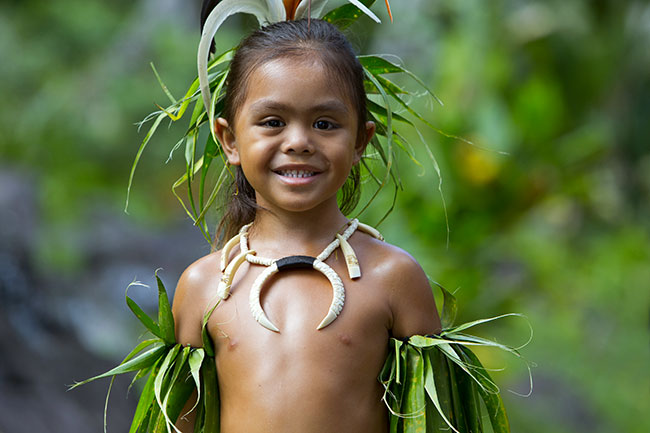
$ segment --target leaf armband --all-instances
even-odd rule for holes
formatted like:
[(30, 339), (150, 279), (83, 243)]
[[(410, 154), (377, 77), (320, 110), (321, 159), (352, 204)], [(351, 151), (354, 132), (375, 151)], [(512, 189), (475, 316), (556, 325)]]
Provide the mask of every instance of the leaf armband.
[[(190, 412), (196, 412), (194, 433), (219, 433), (220, 406), (215, 362), (211, 348), (196, 348), (188, 346), (183, 347), (176, 340), (174, 334), (174, 322), (166, 290), (160, 279), (156, 276), (158, 285), (159, 313), (157, 323), (149, 316), (130, 298), (126, 296), (127, 304), (141, 322), (156, 337), (140, 342), (118, 366), (104, 373), (75, 384), (70, 389), (104, 377), (111, 377), (111, 383), (108, 390), (107, 402), (114, 379), (117, 375), (135, 372), (132, 384), (143, 379), (145, 383), (134, 414), (129, 433), (153, 433), (178, 431), (175, 426), (176, 421)], [(193, 394), (197, 397), (193, 407), (183, 412)], [(104, 416), (104, 431), (106, 432), (106, 405)]]
[[(522, 358), (517, 349), (491, 340), (467, 334), (463, 332), (476, 326), (508, 317), (524, 317), (520, 314), (512, 313), (453, 326), (457, 308), (455, 297), (439, 284), (434, 283), (443, 292), (442, 324), (444, 329), (437, 335), (415, 335), (405, 340), (391, 339), (389, 353), (378, 378), (384, 389), (383, 399), (390, 413), (390, 433), (427, 432), (451, 431), (458, 433), (483, 433), (483, 418), (488, 418), (494, 433), (510, 433), (510, 427), (499, 389), (470, 347), (476, 346), (497, 348), (518, 358)], [(529, 363), (527, 367), (532, 391), (532, 379)], [(530, 337), (523, 347), (532, 339), (532, 327)]]

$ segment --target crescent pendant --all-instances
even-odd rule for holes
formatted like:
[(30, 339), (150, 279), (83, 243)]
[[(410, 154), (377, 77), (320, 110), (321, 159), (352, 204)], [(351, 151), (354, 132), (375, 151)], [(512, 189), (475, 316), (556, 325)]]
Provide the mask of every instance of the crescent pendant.
[(342, 281), (335, 271), (328, 265), (317, 258), (306, 256), (289, 256), (278, 260), (264, 270), (256, 279), (251, 288), (249, 298), (249, 306), (252, 314), (256, 321), (269, 330), (276, 332), (280, 332), (278, 328), (270, 321), (261, 307), (260, 298), (261, 290), (268, 279), (273, 275), (279, 272), (293, 269), (308, 268), (312, 268), (322, 273), (329, 281), (332, 286), (333, 294), (332, 301), (327, 314), (318, 326), (317, 331), (327, 326), (335, 320), (342, 310), (345, 299), (345, 290)]

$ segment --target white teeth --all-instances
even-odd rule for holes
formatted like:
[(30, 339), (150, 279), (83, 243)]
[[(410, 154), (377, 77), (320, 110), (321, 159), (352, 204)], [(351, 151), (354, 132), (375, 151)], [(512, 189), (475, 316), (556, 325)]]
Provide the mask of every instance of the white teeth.
[(283, 171), (279, 171), (279, 172), (282, 176), (296, 178), (304, 178), (313, 176), (315, 173), (311, 171), (299, 170), (281, 170)]

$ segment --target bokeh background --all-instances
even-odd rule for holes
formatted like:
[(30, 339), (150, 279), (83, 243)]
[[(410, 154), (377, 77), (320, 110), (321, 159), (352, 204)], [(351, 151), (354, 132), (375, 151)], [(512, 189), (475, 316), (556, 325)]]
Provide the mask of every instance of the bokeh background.
[[(533, 340), (521, 351), (531, 366), (535, 389), (529, 397), (527, 365), (490, 351), (481, 354), (503, 388), (513, 433), (650, 432), (650, 315), (650, 5), (643, 0), (393, 0), (395, 22), (376, 26), (363, 19), (349, 36), (360, 52), (395, 54), (446, 103), (443, 108), (424, 98), (413, 100), (437, 128), (473, 141), (475, 147), (420, 126), (440, 165), (447, 224), (436, 173), (424, 148), (416, 150), (422, 167), (400, 159), (404, 184), (394, 211), (380, 227), (389, 241), (411, 251), (431, 277), (457, 294), (461, 322), (515, 311), (526, 315), (534, 331)], [(125, 354), (141, 331), (124, 303), (124, 288), (135, 279), (151, 285), (156, 268), (171, 289), (183, 268), (211, 249), (174, 199), (170, 187), (183, 168), (182, 155), (165, 162), (184, 125), (172, 125), (153, 139), (137, 172), (128, 215), (123, 212), (129, 169), (144, 132), (133, 125), (166, 100), (148, 64), (153, 61), (172, 93), (179, 98), (194, 75), (200, 1), (162, 0), (4, 0), (0, 5), (0, 427), (0, 433), (101, 431), (106, 380), (67, 393), (65, 386), (109, 368)], [(109, 405), (108, 431), (125, 431), (136, 401), (133, 395), (126, 399), (128, 381), (117, 381)], [(508, 319), (476, 331), (514, 345), (527, 341), (529, 329), (525, 320)], [(236, 17), (220, 32), (224, 47), (232, 45), (256, 23), (249, 17)], [(393, 193), (381, 197), (362, 219), (375, 225), (389, 204)], [(155, 290), (134, 286), (129, 294), (148, 309), (154, 309)], [(381, 1), (374, 9), (386, 19)]]

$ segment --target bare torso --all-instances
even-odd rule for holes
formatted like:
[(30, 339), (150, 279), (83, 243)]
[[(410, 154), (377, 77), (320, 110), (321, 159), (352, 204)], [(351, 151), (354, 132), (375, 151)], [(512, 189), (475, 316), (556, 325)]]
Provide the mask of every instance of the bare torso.
[[(278, 274), (268, 282), (262, 292), (261, 303), (270, 320), (280, 329), (279, 333), (269, 331), (254, 320), (248, 305), (250, 287), (264, 267), (245, 263), (236, 274), (230, 297), (216, 308), (208, 323), (208, 330), (214, 342), (222, 409), (221, 433), (256, 432), (299, 432), (382, 433), (388, 431), (388, 413), (382, 400), (383, 390), (377, 378), (387, 354), (389, 337), (395, 334), (395, 307), (402, 304), (403, 289), (394, 287), (401, 281), (408, 285), (414, 277), (420, 284), (423, 274), (419, 268), (408, 269), (414, 262), (395, 248), (377, 241), (362, 233), (355, 233), (351, 240), (361, 264), (362, 278), (350, 281), (341, 253), (335, 253), (326, 261), (342, 278), (346, 292), (345, 306), (337, 319), (322, 330), (315, 330), (329, 308), (332, 297), (332, 287), (324, 276), (312, 270), (294, 270)], [(180, 283), (174, 307), (180, 341), (198, 345), (196, 327), (203, 313), (212, 301), (219, 277), (217, 254), (211, 254), (193, 265), (185, 276), (187, 291)], [(434, 309), (427, 315), (412, 311), (418, 320), (404, 319), (403, 329), (396, 333), (425, 333), (437, 330), (439, 324), (432, 297), (421, 293), (414, 297), (416, 308)], [(267, 255), (280, 258), (283, 254)]]

